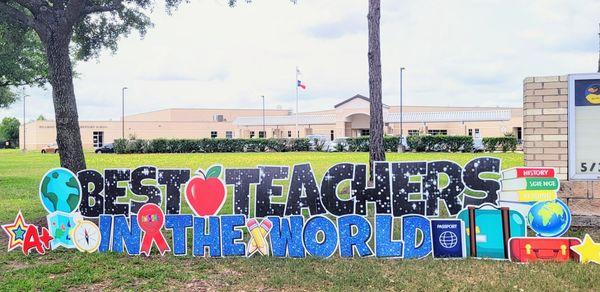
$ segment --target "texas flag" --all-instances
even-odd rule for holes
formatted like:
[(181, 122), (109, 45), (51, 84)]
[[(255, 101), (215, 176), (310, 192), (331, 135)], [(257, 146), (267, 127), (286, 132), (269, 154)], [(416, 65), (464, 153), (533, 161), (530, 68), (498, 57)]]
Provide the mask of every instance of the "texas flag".
[(306, 85), (304, 83), (303, 84), (301, 80), (297, 80), (297, 87), (299, 87), (305, 90), (306, 89)]
[(304, 91), (306, 88), (306, 84), (304, 84), (299, 78), (301, 74), (302, 76), (302, 74), (298, 67), (296, 67), (297, 86), (298, 87), (302, 88)]

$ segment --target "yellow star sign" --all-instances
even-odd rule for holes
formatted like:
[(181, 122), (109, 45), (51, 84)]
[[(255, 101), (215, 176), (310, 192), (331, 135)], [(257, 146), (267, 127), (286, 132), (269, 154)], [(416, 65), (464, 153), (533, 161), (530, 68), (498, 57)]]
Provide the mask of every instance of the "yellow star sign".
[(586, 234), (582, 244), (576, 245), (570, 248), (578, 254), (579, 254), (581, 263), (593, 262), (600, 265), (600, 243), (595, 243), (589, 235), (590, 234)]

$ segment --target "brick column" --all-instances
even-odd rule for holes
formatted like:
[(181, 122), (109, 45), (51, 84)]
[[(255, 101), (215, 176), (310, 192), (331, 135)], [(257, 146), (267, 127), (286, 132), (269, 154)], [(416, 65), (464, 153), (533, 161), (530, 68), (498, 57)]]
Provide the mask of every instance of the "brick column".
[(557, 168), (558, 176), (561, 180), (561, 188), (558, 196), (568, 203), (573, 213), (577, 215), (600, 215), (600, 181), (568, 181), (568, 81), (567, 76), (545, 76), (543, 77), (529, 77), (524, 80), (523, 93), (523, 114), (524, 124), (523, 135), (524, 143), (525, 165), (533, 167), (537, 166), (552, 167)]

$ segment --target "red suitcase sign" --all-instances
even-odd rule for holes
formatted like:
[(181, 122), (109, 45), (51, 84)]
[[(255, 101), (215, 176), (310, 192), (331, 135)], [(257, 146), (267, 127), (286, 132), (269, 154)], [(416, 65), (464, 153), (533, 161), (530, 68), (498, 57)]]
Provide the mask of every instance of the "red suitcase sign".
[(524, 237), (516, 237), (509, 240), (510, 260), (514, 262), (552, 261), (565, 262), (570, 260), (579, 261), (579, 257), (577, 253), (571, 251), (570, 247), (576, 245), (581, 244), (581, 240), (577, 238), (546, 238)]

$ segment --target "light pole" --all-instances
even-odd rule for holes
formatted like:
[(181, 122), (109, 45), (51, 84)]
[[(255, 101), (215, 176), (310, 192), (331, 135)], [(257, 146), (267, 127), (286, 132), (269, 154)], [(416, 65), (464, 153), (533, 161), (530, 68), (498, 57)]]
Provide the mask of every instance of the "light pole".
[(403, 135), (403, 72), (406, 68), (402, 67), (400, 69), (400, 130), (399, 139), (398, 152), (404, 152)]
[(26, 152), (26, 99), (27, 95), (25, 94), (23, 94), (23, 152)]
[(125, 115), (124, 111), (125, 111), (124, 107), (125, 103), (125, 90), (129, 89), (127, 88), (129, 87), (122, 87), (122, 139), (125, 139), (125, 123), (124, 119)]
[(267, 136), (266, 131), (265, 114), (265, 97), (266, 96), (262, 95), (262, 116), (263, 128), (263, 132), (266, 139)]

